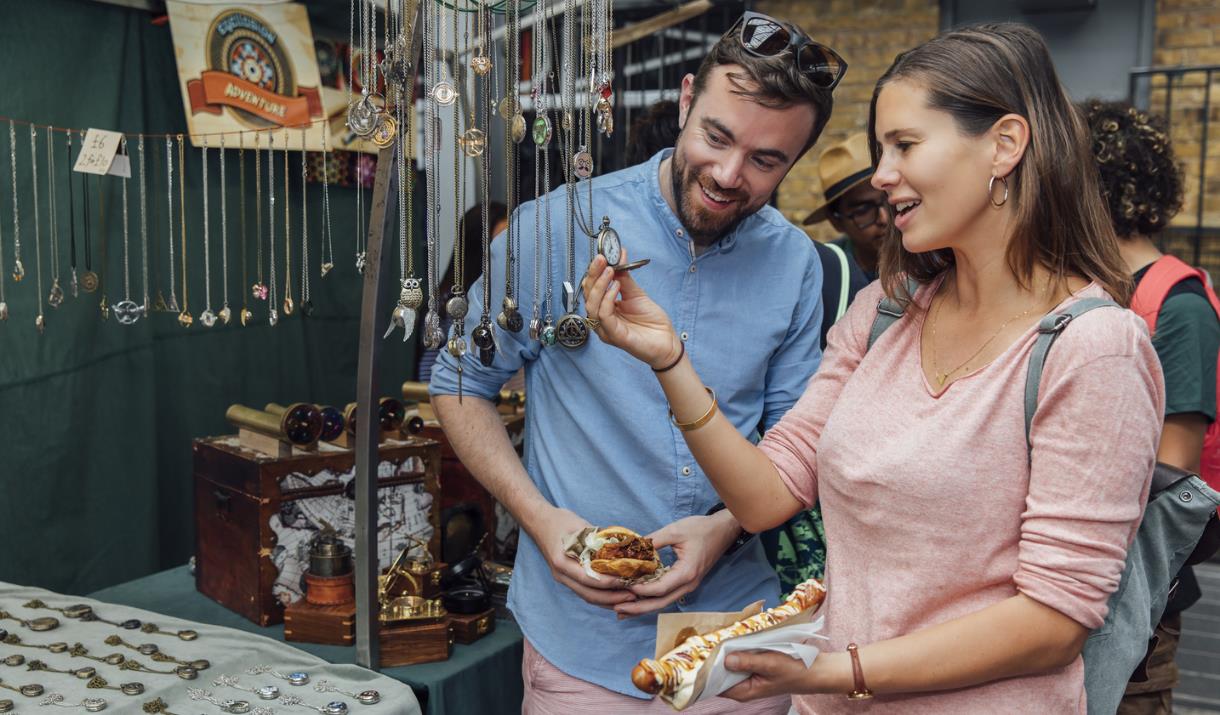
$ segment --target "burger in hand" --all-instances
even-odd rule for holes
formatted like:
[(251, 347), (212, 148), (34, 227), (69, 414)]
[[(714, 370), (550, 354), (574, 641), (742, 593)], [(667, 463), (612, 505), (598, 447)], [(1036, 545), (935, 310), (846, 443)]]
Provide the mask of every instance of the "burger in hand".
[(593, 571), (630, 580), (653, 574), (662, 566), (651, 539), (643, 537), (631, 530), (620, 526), (611, 526), (598, 531), (586, 538), (586, 546), (595, 547), (589, 559), (589, 566)]

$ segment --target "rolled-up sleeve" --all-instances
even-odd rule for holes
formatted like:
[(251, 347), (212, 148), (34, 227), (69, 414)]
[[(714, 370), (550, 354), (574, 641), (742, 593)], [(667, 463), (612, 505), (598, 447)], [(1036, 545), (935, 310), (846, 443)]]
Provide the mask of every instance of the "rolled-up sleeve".
[(1055, 361), (1058, 343), (1049, 354), (1030, 435), (1032, 449), (1028, 497), (1022, 518), (1018, 569), (1013, 579), (1019, 592), (1070, 617), (1088, 629), (1100, 627), (1107, 613), (1107, 599), (1118, 588), (1126, 555), (1146, 505), (1162, 424), (1164, 385), (1159, 363), (1143, 328), (1132, 313), (1107, 309), (1094, 312), (1102, 325), (1091, 331), (1067, 329), (1059, 341), (1080, 339), (1094, 343), (1075, 346), (1071, 354), (1089, 356), (1087, 360)]

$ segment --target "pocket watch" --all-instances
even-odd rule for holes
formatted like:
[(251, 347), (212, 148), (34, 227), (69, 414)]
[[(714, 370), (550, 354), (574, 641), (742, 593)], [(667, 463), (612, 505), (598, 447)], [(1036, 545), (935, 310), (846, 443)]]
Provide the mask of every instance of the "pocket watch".
[(597, 241), (596, 245), (598, 253), (606, 259), (608, 265), (613, 268), (619, 265), (622, 257), (622, 247), (620, 238), (616, 231), (610, 226), (610, 220), (608, 216), (604, 216), (603, 221), (597, 235)]

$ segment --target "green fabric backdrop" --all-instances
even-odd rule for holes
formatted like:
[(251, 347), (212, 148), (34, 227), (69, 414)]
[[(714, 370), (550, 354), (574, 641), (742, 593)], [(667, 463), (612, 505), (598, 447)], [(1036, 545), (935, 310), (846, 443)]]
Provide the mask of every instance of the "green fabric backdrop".
[[(356, 243), (354, 189), (330, 189), (336, 267), (324, 281), (317, 278), (321, 234), (321, 186), (308, 186), (314, 317), (304, 321), (298, 312), (272, 329), (266, 323), (266, 304), (255, 304), (256, 325), (241, 327), (235, 317), (248, 286), (241, 283), (236, 151), (228, 151), (229, 295), (235, 318), (229, 326), (180, 328), (173, 314), (157, 312), (131, 326), (101, 320), (97, 302), (104, 291), (112, 304), (121, 291), (122, 267), (120, 179), (107, 178), (104, 290), (65, 301), (59, 309), (46, 308), (47, 334), (36, 333), (36, 265), (28, 126), (17, 126), (18, 187), (25, 280), (12, 282), (13, 238), (6, 121), (0, 124), (0, 225), (9, 319), (0, 329), (0, 580), (82, 594), (187, 561), (193, 550), (191, 439), (235, 431), (223, 418), (229, 404), (310, 401), (341, 406), (354, 399), (361, 283), (352, 261)], [(150, 13), (84, 0), (8, 1), (0, 5), (0, 115), (45, 125), (154, 133), (186, 131), (169, 25), (153, 26)], [(190, 307), (196, 318), (204, 306), (200, 153), (187, 147), (187, 184)], [(151, 284), (168, 290), (163, 191), (155, 202), (164, 173), (147, 141), (150, 190)], [(396, 394), (398, 382), (414, 375), (416, 345), (395, 339), (384, 344), (381, 394)], [(213, 311), (219, 311), (221, 250), (218, 167), (214, 153), (209, 174)], [(38, 132), (43, 294), (51, 288), (44, 134)], [(68, 289), (68, 205), (63, 162), (57, 168), (61, 283)], [(140, 303), (138, 182), (130, 183), (132, 296)], [(299, 155), (293, 154), (293, 234), (300, 236)], [(253, 159), (247, 151), (247, 193), (253, 202)], [(310, 7), (327, 17), (336, 14), (333, 2)], [(299, 279), (299, 240), (294, 240), (294, 281)], [(248, 246), (250, 282), (254, 281), (254, 242)], [(57, 156), (64, 162), (63, 135), (57, 133)], [(93, 251), (96, 270), (100, 250), (95, 229)], [(347, 37), (345, 28), (331, 28), (332, 36)], [(282, 243), (277, 246), (282, 282)]]

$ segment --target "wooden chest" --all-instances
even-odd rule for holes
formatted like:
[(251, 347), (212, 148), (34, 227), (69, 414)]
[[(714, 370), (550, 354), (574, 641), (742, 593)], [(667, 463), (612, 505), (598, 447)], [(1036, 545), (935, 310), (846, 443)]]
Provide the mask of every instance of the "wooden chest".
[[(465, 505), (472, 504), (477, 506), (488, 536), (483, 545), (482, 556), (511, 563), (516, 552), (517, 530), (500, 524), (496, 511), (496, 500), (467, 469), (450, 446), (441, 427), (432, 415), (430, 405), (421, 405), (420, 412), (424, 419), (424, 427), (420, 435), (441, 443), (441, 469), (440, 473), (442, 513), (451, 513)], [(521, 413), (500, 415), (510, 438), (519, 455), (523, 454), (525, 415)], [(457, 561), (469, 554), (460, 552), (464, 549), (456, 548), (454, 553), (442, 554), (442, 558)]]
[[(308, 565), (308, 541), (327, 523), (351, 545), (354, 532), (354, 452), (324, 444), (314, 453), (277, 458), (241, 447), (236, 437), (198, 439), (194, 444), (194, 495), (196, 538), (196, 586), (199, 591), (261, 626), (281, 623), (286, 605), (301, 599), (303, 574)], [(378, 485), (380, 522), (378, 551), (380, 566), (386, 567), (412, 534), (427, 541), (434, 558), (439, 557), (439, 494), (440, 444), (431, 440), (419, 438), (401, 441), (392, 440), (381, 443)]]

